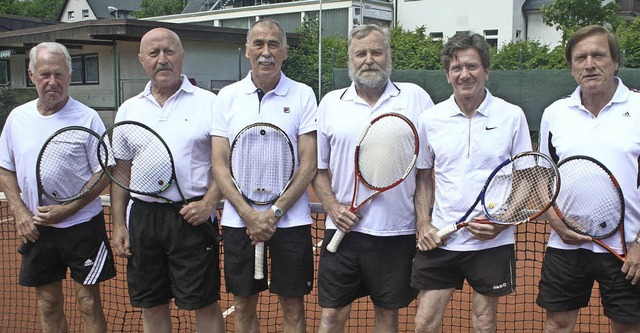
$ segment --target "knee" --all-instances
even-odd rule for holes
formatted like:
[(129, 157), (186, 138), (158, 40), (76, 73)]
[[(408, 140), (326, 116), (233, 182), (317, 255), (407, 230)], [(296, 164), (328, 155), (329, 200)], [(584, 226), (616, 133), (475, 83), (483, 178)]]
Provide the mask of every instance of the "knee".
[(238, 296), (234, 297), (234, 304), (235, 312), (241, 315), (248, 315), (252, 314), (256, 312), (257, 300), (257, 295), (254, 296), (242, 297)]
[(280, 303), (285, 317), (299, 319), (304, 316), (304, 299), (301, 297), (280, 297)]
[(57, 313), (63, 310), (63, 300), (61, 297), (57, 297), (53, 295), (39, 295), (37, 300), (38, 306), (43, 316), (49, 316)]
[(495, 332), (496, 330), (495, 316), (491, 314), (482, 314), (474, 316), (473, 325), (474, 323), (474, 328), (476, 332)]
[(101, 305), (101, 301), (93, 295), (85, 295), (77, 297), (77, 307), (81, 314), (94, 314)]
[(439, 322), (430, 317), (423, 314), (416, 314), (414, 319), (415, 323), (415, 332), (424, 333), (437, 332), (439, 327)]

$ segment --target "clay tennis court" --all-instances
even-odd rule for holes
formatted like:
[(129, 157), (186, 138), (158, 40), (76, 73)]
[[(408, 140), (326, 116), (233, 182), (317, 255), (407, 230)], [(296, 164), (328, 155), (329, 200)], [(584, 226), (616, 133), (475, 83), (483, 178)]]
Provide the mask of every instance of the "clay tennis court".
[[(546, 240), (548, 236), (548, 226), (542, 221), (519, 226), (517, 234), (517, 293), (504, 298), (500, 304), (498, 332), (541, 332), (544, 313), (535, 303), (540, 269)], [(20, 256), (16, 251), (19, 244), (13, 224), (13, 218), (6, 202), (2, 199), (0, 207), (0, 259), (2, 267), (0, 273), (0, 332), (35, 332), (40, 330), (39, 317), (33, 291), (17, 285)], [(110, 332), (142, 332), (141, 312), (131, 307), (126, 289), (125, 260), (116, 258), (118, 277), (103, 284), (102, 291), (104, 309)], [(470, 332), (470, 291), (466, 288), (461, 292), (456, 292), (445, 314), (444, 332)], [(590, 307), (582, 311), (574, 332), (603, 332), (609, 330), (609, 320), (603, 316), (597, 286), (594, 291)], [(351, 318), (347, 324), (346, 332), (372, 332), (374, 323), (374, 312), (368, 299), (362, 299), (353, 304)], [(277, 303), (277, 298), (263, 292), (260, 299), (259, 314), (262, 332), (279, 332), (282, 319)], [(69, 318), (69, 332), (81, 332), (81, 322), (73, 301), (73, 285), (66, 279), (64, 286), (66, 295), (65, 310)], [(321, 310), (316, 304), (316, 288), (306, 299), (308, 332), (315, 332), (320, 324)], [(174, 332), (195, 332), (195, 319), (190, 312), (178, 310), (173, 306)], [(414, 301), (410, 307), (399, 312), (400, 332), (412, 332), (416, 305)], [(319, 204), (313, 204), (312, 208), (315, 221), (313, 231), (314, 240), (316, 244), (322, 240), (324, 225), (324, 217)], [(220, 304), (226, 320), (227, 331), (233, 331), (233, 319), (232, 296), (224, 292), (224, 287)], [(110, 226), (109, 206), (104, 206), (108, 230)], [(315, 251), (316, 265), (320, 254)]]

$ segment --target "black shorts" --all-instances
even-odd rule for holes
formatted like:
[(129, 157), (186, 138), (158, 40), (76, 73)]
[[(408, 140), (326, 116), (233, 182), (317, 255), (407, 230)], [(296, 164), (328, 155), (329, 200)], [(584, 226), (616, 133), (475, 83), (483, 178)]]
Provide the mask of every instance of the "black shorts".
[[(311, 233), (311, 225), (305, 225), (287, 228), (278, 228), (270, 240), (264, 243), (271, 263), (271, 276), (269, 284), (267, 278), (260, 280), (254, 280), (254, 267), (255, 249), (246, 233), (246, 228), (223, 227), (223, 232), (225, 281), (227, 291), (237, 296), (248, 296), (256, 294), (269, 288), (270, 292), (281, 296), (300, 297), (310, 293), (313, 287), (314, 270), (313, 261), (313, 248)], [(264, 264), (266, 278), (268, 275), (268, 265)]]
[(640, 323), (640, 284), (634, 286), (625, 278), (625, 274), (621, 272), (622, 262), (611, 253), (595, 253), (586, 249), (566, 250), (547, 247), (544, 257), (537, 301), (538, 305), (550, 311), (559, 312), (571, 311), (588, 306), (594, 282), (598, 281), (601, 300), (605, 315), (612, 320), (623, 323)]
[(22, 258), (19, 282), (20, 285), (32, 287), (46, 285), (64, 279), (69, 267), (71, 274), (71, 278), (76, 282), (87, 285), (92, 285), (113, 278), (116, 274), (112, 252), (106, 233), (104, 217), (102, 212), (89, 221), (66, 228), (39, 227), (40, 235), (38, 241), (34, 243), (32, 248)]
[(515, 291), (515, 260), (514, 245), (510, 244), (477, 251), (450, 251), (438, 248), (428, 251), (418, 251), (414, 260), (412, 272), (411, 285), (415, 288), (422, 290), (437, 290), (453, 288), (462, 289), (465, 279), (475, 291), (485, 296), (496, 297), (507, 295)]
[[(134, 199), (130, 209), (129, 224), (130, 248), (132, 255), (127, 264), (127, 279), (131, 302), (134, 307), (148, 308), (168, 303), (174, 297), (177, 307), (188, 310), (197, 310), (220, 300), (219, 244), (217, 239), (204, 231), (201, 227), (194, 227), (185, 221), (179, 213), (180, 206), (161, 203), (149, 203)], [(217, 224), (210, 221), (205, 223), (211, 223), (217, 231)]]
[(339, 308), (350, 304), (358, 298), (369, 295), (374, 305), (381, 308), (395, 310), (408, 306), (417, 296), (418, 291), (410, 287), (411, 263), (416, 251), (416, 242), (415, 235), (381, 237), (355, 232), (350, 232), (346, 234), (335, 254), (326, 250), (326, 246), (330, 241), (335, 232), (334, 228), (325, 231), (318, 276), (318, 289), (319, 305), (324, 308)]

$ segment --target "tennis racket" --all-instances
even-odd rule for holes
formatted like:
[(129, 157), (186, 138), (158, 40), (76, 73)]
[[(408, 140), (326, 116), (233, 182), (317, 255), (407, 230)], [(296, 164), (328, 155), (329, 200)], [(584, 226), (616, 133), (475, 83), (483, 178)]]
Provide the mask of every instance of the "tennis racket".
[[(232, 178), (238, 190), (247, 202), (258, 205), (264, 205), (273, 204), (288, 187), (293, 176), (295, 163), (295, 159), (293, 145), (285, 132), (276, 126), (268, 123), (256, 123), (243, 128), (235, 137), (230, 149), (230, 168)], [(254, 278), (259, 281), (264, 278), (264, 242), (258, 242), (255, 247)]]
[[(110, 149), (109, 156), (115, 157), (115, 164), (109, 168), (103, 164), (106, 174), (114, 184), (130, 192), (160, 199), (168, 203), (179, 206), (187, 205), (188, 203), (181, 189), (176, 176), (174, 159), (168, 145), (155, 131), (146, 125), (135, 121), (123, 121), (114, 124), (105, 131), (100, 141), (110, 142), (110, 147), (106, 145), (99, 147), (98, 155), (103, 155), (102, 149)], [(196, 226), (212, 238), (216, 239), (217, 231), (211, 222)], [(173, 183), (180, 197), (180, 201), (176, 202), (168, 198), (163, 194)]]
[[(355, 149), (355, 171), (353, 195), (349, 210), (354, 214), (365, 204), (378, 195), (400, 184), (410, 173), (416, 162), (419, 146), (418, 134), (415, 127), (409, 119), (399, 113), (386, 113), (373, 119), (364, 130)], [(327, 246), (327, 250), (334, 254), (346, 233), (338, 229)], [(358, 190), (361, 183), (373, 192), (368, 197), (358, 203)]]
[[(596, 159), (586, 156), (577, 155), (566, 158), (558, 163), (558, 167), (563, 184), (562, 189), (559, 194), (554, 207), (555, 212), (570, 229), (580, 234), (589, 236), (598, 244), (613, 254), (623, 262), (627, 253), (624, 234), (624, 213), (625, 209), (623, 193), (618, 182), (609, 169)], [(621, 243), (623, 252), (621, 256), (601, 240), (613, 236), (616, 231), (620, 232)]]
[(458, 230), (468, 225), (468, 217), (474, 211), (477, 204), (481, 203), (483, 212), (487, 219), (486, 222), (504, 225), (518, 225), (536, 219), (552, 206), (560, 188), (560, 179), (557, 166), (547, 155), (537, 152), (529, 151), (520, 153), (502, 162), (492, 171), (475, 201), (460, 220), (437, 231), (437, 235), (442, 239), (446, 238)]
[[(93, 170), (101, 165), (96, 154), (99, 145), (105, 145), (98, 134), (87, 128), (79, 126), (69, 126), (58, 130), (46, 140), (39, 153), (36, 164), (36, 177), (38, 192), (38, 206), (52, 203), (65, 204), (81, 198), (94, 188), (102, 177), (103, 171), (95, 172)], [(34, 244), (30, 242), (25, 242), (18, 249), (19, 253), (26, 254)], [(106, 160), (106, 154), (101, 157)]]

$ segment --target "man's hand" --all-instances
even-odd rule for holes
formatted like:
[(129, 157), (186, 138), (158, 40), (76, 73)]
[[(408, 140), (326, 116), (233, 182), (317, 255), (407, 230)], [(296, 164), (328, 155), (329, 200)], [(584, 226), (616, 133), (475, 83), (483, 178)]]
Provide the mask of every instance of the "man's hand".
[(247, 227), (247, 234), (252, 241), (252, 245), (255, 245), (259, 242), (264, 242), (269, 240), (275, 232), (278, 219), (271, 210), (259, 211), (254, 210), (244, 219), (243, 219)]
[(417, 226), (417, 244), (420, 251), (427, 251), (432, 250), (438, 247), (443, 244), (443, 240), (437, 234), (438, 229), (432, 225), (430, 221), (418, 221)]
[(359, 214), (350, 212), (348, 204), (347, 205), (337, 203), (327, 207), (327, 212), (338, 229), (346, 233), (350, 231), (354, 227), (361, 217)]
[(115, 251), (115, 254), (121, 257), (126, 258), (130, 258), (132, 254), (130, 251), (130, 246), (129, 235), (128, 230), (125, 225), (119, 224), (113, 224), (112, 237), (112, 245)]

